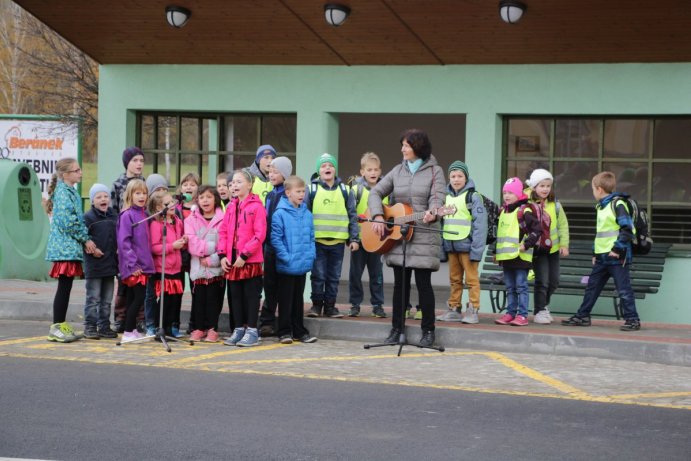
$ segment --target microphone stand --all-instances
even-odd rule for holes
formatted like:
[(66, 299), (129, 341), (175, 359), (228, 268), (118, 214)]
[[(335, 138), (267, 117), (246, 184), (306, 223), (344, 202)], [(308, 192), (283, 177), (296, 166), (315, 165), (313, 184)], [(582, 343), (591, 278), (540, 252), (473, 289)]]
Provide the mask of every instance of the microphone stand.
[(186, 342), (191, 346), (195, 343), (189, 340), (185, 340), (166, 335), (165, 329), (163, 328), (165, 289), (165, 266), (167, 238), (167, 221), (166, 216), (168, 211), (178, 203), (176, 202), (166, 207), (160, 211), (132, 224), (132, 228), (135, 228), (141, 224), (148, 224), (149, 221), (159, 216), (164, 216), (164, 224), (162, 228), (162, 238), (163, 242), (162, 249), (162, 263), (161, 278), (160, 282), (161, 286), (161, 292), (159, 304), (159, 324), (154, 336), (147, 336), (123, 343), (119, 339), (116, 343), (116, 347), (126, 344), (132, 344), (146, 341), (153, 339), (160, 341), (168, 353), (172, 351), (167, 341), (182, 342)]
[(407, 278), (406, 269), (406, 260), (407, 240), (405, 237), (410, 229), (426, 232), (435, 232), (441, 234), (447, 233), (452, 234), (459, 233), (455, 231), (445, 231), (441, 229), (434, 229), (408, 223), (400, 224), (369, 219), (358, 218), (359, 222), (383, 223), (388, 227), (399, 226), (402, 237), (401, 241), (403, 253), (402, 276), (402, 284), (401, 288), (402, 294), (400, 309), (401, 309), (400, 322), (399, 328), (401, 332), (397, 343), (385, 343), (365, 344), (363, 349), (388, 346), (399, 346), (397, 356), (400, 357), (403, 347), (407, 345), (420, 348), (436, 350), (443, 353), (446, 349), (442, 346), (423, 346), (418, 343), (408, 342), (405, 329), (406, 315), (405, 316), (406, 294), (406, 282)]

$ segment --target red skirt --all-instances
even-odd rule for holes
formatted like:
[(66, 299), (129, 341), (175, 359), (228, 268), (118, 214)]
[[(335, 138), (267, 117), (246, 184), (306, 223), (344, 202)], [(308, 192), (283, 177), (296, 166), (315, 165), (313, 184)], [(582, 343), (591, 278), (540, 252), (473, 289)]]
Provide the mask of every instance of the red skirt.
[(137, 285), (141, 285), (146, 286), (148, 279), (148, 275), (144, 274), (142, 274), (138, 276), (131, 276), (127, 278), (122, 280), (122, 283), (128, 287), (133, 287)]
[[(179, 279), (165, 278), (165, 294), (172, 295), (183, 294), (184, 290), (183, 289), (182, 281)], [(160, 278), (155, 281), (155, 289), (156, 297), (160, 299), (161, 291), (161, 282)]]
[(77, 261), (55, 261), (48, 275), (52, 278), (59, 278), (62, 274), (62, 276), (73, 277), (81, 277), (84, 275), (82, 267), (81, 262)]
[(262, 263), (246, 263), (243, 267), (239, 268), (232, 266), (230, 271), (224, 274), (224, 275), (227, 280), (234, 281), (249, 279), (259, 276), (263, 275)]
[(193, 281), (194, 286), (195, 285), (209, 285), (214, 284), (222, 280), (224, 280), (224, 276), (217, 276), (219, 277), (215, 277), (208, 279), (198, 279)]

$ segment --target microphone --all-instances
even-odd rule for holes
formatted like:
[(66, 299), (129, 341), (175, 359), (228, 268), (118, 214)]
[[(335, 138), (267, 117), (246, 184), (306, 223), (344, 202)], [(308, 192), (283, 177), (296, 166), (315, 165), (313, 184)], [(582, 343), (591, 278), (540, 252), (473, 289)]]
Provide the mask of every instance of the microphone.
[(172, 197), (178, 202), (182, 202), (187, 203), (192, 201), (192, 195), (187, 193), (182, 193), (180, 194), (173, 194)]

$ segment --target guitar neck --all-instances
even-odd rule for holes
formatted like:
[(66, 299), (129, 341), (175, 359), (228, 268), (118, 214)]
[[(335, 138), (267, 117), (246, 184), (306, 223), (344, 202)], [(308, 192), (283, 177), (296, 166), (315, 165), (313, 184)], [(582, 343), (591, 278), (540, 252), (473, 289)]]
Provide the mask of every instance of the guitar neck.
[(425, 215), (426, 211), (425, 212), (421, 212), (415, 213), (408, 215), (401, 216), (394, 218), (393, 223), (396, 224), (403, 224), (408, 223), (413, 221), (417, 221), (423, 219), (424, 215)]

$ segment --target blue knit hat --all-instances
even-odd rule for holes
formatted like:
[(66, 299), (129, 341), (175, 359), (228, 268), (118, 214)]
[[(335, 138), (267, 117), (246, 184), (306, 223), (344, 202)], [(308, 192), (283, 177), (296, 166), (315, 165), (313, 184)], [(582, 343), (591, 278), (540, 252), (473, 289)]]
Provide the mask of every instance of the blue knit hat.
[(257, 163), (263, 157), (268, 154), (272, 156), (272, 158), (276, 158), (277, 154), (276, 151), (273, 146), (266, 144), (268, 145), (261, 145), (257, 150), (255, 160)]
[(106, 185), (98, 183), (96, 183), (90, 188), (89, 193), (89, 197), (92, 204), (93, 204), (94, 198), (96, 194), (100, 192), (104, 192), (110, 195), (110, 190)]

